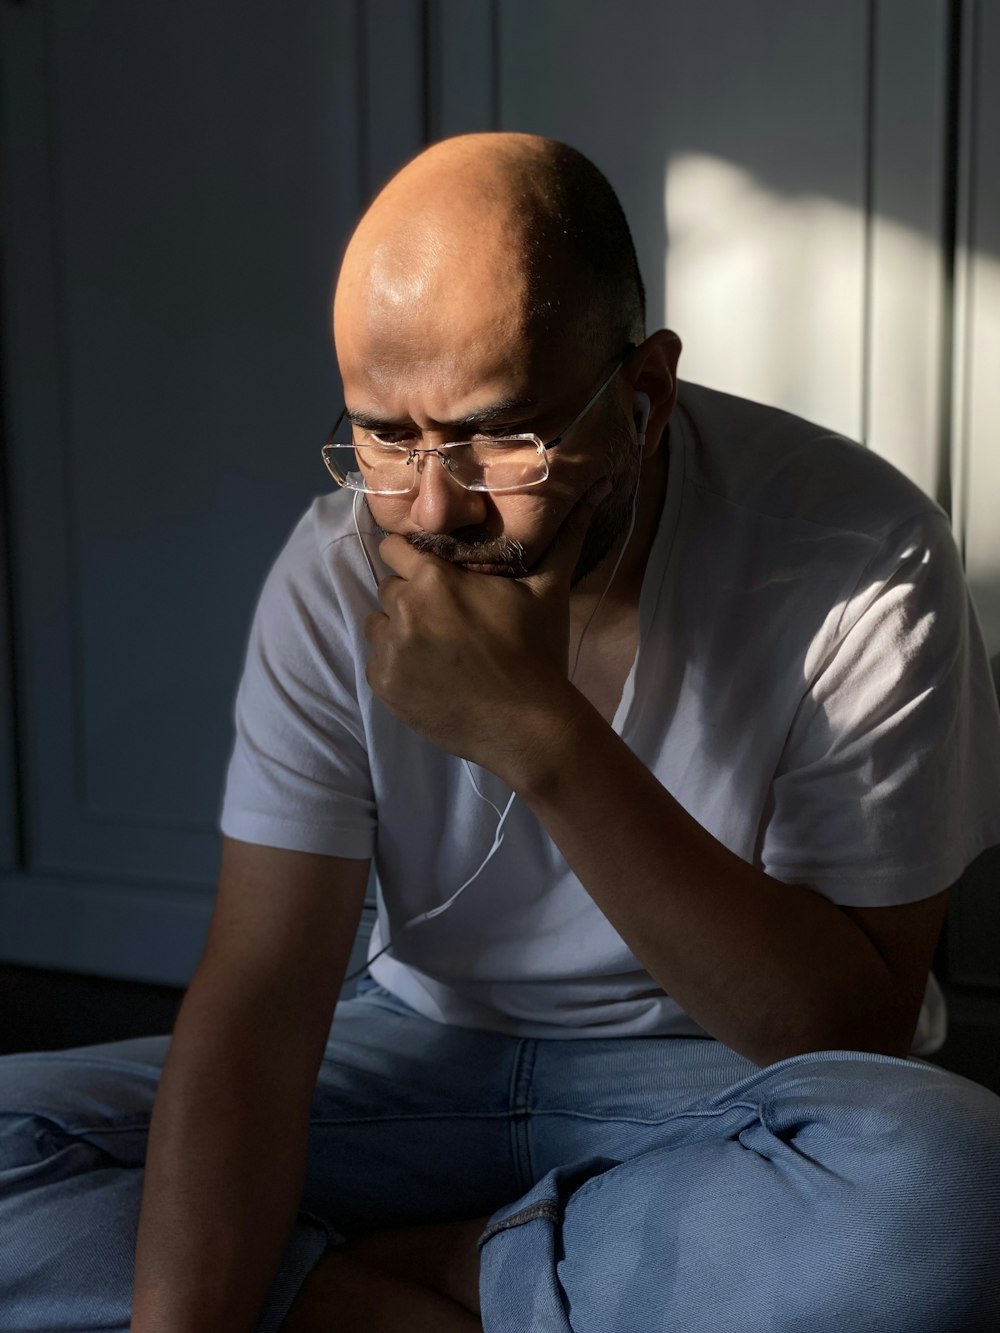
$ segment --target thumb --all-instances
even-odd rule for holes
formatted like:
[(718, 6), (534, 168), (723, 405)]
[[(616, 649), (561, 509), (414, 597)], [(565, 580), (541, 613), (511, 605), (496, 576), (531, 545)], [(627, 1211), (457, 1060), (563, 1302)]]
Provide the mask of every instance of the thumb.
[(529, 579), (544, 586), (556, 582), (562, 582), (568, 585), (579, 560), (585, 538), (596, 510), (611, 492), (612, 486), (609, 478), (605, 476), (597, 481), (583, 494), (570, 511), (547, 550), (531, 572)]

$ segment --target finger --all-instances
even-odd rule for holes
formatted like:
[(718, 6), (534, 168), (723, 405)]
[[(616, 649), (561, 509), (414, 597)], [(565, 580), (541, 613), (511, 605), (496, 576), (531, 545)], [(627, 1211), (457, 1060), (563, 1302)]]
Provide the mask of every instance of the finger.
[(529, 575), (529, 580), (544, 583), (555, 581), (568, 584), (578, 563), (584, 542), (596, 510), (611, 492), (611, 481), (605, 476), (589, 488), (570, 511), (549, 547)]
[(365, 637), (370, 643), (374, 644), (382, 626), (388, 623), (388, 617), (384, 614), (380, 612), (374, 612), (365, 617), (364, 626)]
[(392, 598), (402, 587), (404, 580), (395, 573), (384, 578), (379, 582), (377, 592), (378, 600), (387, 616), (391, 612)]

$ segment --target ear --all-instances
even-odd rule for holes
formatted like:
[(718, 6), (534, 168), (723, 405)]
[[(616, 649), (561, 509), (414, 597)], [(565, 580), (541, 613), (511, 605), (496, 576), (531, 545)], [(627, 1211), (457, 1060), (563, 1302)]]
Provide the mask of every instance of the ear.
[(649, 457), (658, 447), (677, 400), (677, 367), (682, 345), (677, 335), (668, 329), (661, 329), (649, 336), (629, 357), (627, 372), (634, 393), (645, 395), (650, 404), (643, 445), (643, 457)]

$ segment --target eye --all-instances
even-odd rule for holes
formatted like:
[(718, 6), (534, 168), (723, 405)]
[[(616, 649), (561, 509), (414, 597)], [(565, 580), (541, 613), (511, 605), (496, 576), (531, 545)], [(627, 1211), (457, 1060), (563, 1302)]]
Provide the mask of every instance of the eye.
[(489, 442), (513, 437), (517, 437), (530, 433), (526, 427), (518, 425), (505, 425), (490, 429), (482, 429), (476, 432), (471, 440)]
[(390, 448), (405, 448), (412, 443), (413, 435), (404, 431), (387, 431), (363, 431), (357, 443), (362, 443)]

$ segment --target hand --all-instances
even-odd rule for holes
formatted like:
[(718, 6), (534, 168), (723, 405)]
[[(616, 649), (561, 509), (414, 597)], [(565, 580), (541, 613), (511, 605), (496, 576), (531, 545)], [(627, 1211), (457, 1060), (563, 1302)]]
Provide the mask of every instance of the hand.
[(606, 480), (593, 485), (568, 514), (545, 554), (528, 576), (517, 579), (475, 573), (412, 547), (400, 534), (386, 537), (379, 548), (383, 559), (395, 572), (378, 588), (382, 611), (367, 618), (366, 633), (374, 652), (367, 666), (367, 679), (374, 693), (402, 720), (440, 747), (494, 771), (517, 788), (517, 770), (539, 743), (538, 718), (558, 708), (568, 689), (569, 598), (571, 581), (593, 514), (610, 489)]

